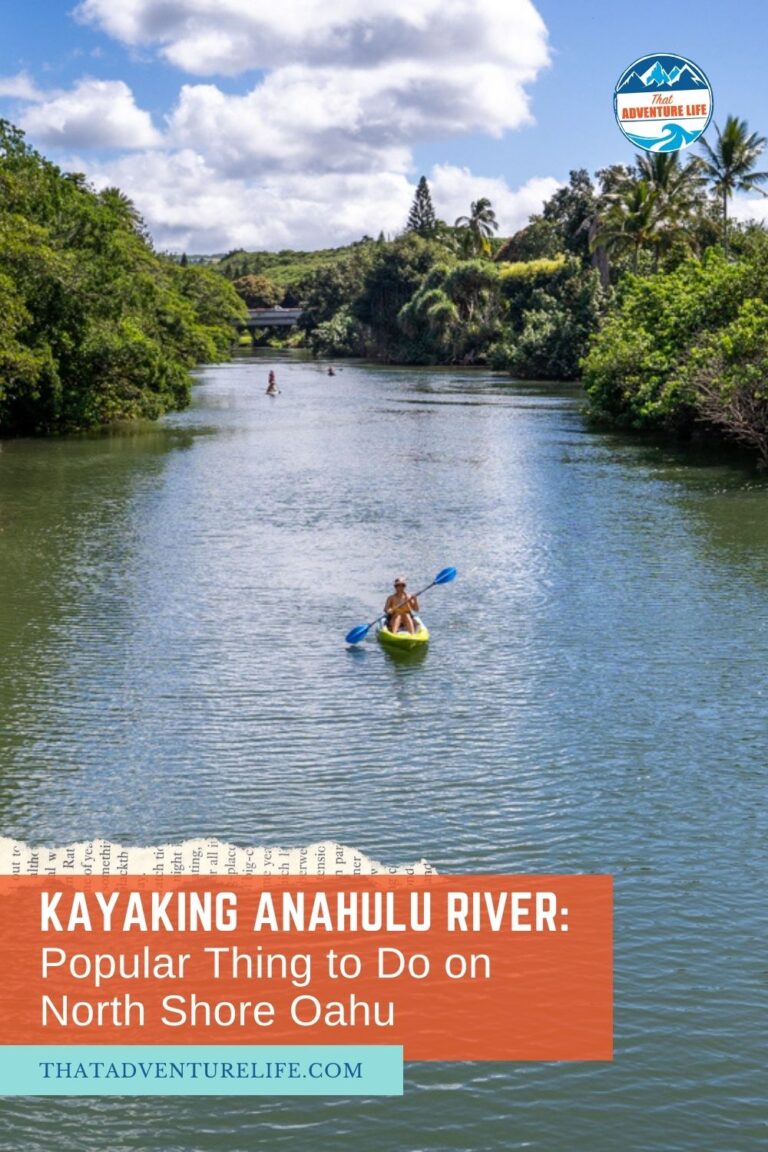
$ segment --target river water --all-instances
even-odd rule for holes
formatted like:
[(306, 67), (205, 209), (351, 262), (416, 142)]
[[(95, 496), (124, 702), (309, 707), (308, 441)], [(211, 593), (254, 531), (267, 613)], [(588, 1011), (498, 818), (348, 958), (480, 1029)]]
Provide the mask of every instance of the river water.
[[(472, 373), (345, 366), (331, 379), (313, 362), (277, 360), (280, 397), (264, 397), (268, 360), (248, 356), (200, 372), (192, 408), (155, 426), (106, 436), (3, 443), (0, 453), (0, 832), (42, 844), (101, 836), (137, 844), (212, 834), (233, 842), (297, 845), (332, 837), (392, 864), (425, 857), (442, 871), (607, 872), (615, 876), (615, 1061), (611, 1064), (409, 1065), (403, 1099), (7, 1100), (0, 1102), (0, 1147), (28, 1152), (245, 1152), (252, 1149), (604, 1152), (654, 1150), (745, 1152), (766, 1141), (766, 668), (768, 664), (768, 485), (746, 468), (595, 434), (582, 421), (578, 390)], [(460, 569), (456, 584), (428, 591), (421, 604), (434, 638), (423, 662), (396, 663), (373, 643), (348, 652), (343, 635), (376, 616), (397, 571), (419, 588), (447, 564)]]

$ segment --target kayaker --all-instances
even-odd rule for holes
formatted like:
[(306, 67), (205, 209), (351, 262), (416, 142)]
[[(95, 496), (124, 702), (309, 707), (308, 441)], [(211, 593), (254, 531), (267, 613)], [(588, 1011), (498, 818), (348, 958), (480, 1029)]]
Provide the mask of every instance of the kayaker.
[(417, 628), (412, 614), (419, 611), (417, 596), (409, 596), (406, 590), (406, 581), (404, 576), (397, 576), (394, 581), (394, 593), (387, 598), (384, 608), (387, 618), (387, 627), (390, 632), (397, 633), (403, 625), (410, 634), (416, 634)]

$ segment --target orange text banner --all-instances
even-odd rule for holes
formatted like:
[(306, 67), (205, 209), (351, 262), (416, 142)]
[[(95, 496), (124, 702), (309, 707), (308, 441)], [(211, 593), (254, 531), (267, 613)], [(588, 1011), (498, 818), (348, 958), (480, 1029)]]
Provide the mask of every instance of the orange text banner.
[(373, 877), (1, 877), (0, 882), (1, 937), (0, 1034), (4, 1043), (19, 1045), (200, 1044), (403, 1045), (405, 1060), (609, 1060), (612, 1055), (612, 884), (607, 876), (446, 875)]

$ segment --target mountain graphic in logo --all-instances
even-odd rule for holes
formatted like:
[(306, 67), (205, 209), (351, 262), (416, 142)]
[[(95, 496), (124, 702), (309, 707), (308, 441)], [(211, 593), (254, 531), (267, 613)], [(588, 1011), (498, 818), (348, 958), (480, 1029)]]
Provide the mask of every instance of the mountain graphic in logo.
[(616, 121), (625, 138), (633, 145), (649, 152), (676, 152), (689, 147), (701, 137), (711, 121), (713, 112), (713, 94), (709, 79), (699, 66), (687, 57), (667, 52), (645, 54), (624, 68), (615, 86), (613, 100)]
[(650, 67), (639, 72), (633, 69), (627, 76), (622, 78), (617, 88), (617, 92), (628, 93), (655, 91), (674, 91), (675, 89), (708, 88), (707, 81), (687, 62), (681, 66), (673, 57), (661, 57), (654, 60)]

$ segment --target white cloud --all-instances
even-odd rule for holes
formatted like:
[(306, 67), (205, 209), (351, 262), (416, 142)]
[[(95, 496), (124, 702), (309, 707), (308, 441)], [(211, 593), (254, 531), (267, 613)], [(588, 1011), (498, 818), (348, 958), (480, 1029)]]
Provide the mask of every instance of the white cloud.
[(520, 188), (512, 190), (503, 177), (486, 177), (474, 175), (468, 168), (445, 165), (436, 165), (432, 172), (431, 181), (432, 198), (437, 214), (451, 224), (461, 215), (466, 215), (471, 202), (486, 196), (491, 202), (498, 220), (500, 235), (511, 235), (526, 224), (531, 214), (540, 212), (543, 204), (560, 186), (560, 182), (551, 177), (533, 178)]
[(17, 99), (24, 102), (36, 102), (46, 99), (46, 94), (38, 89), (31, 77), (27, 73), (22, 71), (14, 76), (0, 77), (0, 98), (8, 98)]
[(403, 226), (414, 191), (407, 177), (398, 173), (330, 173), (320, 174), (282, 173), (258, 183), (219, 175), (199, 153), (187, 149), (169, 155), (160, 151), (127, 156), (110, 163), (94, 166), (78, 158), (73, 166), (86, 171), (97, 187), (117, 185), (135, 201), (150, 227), (157, 247), (198, 252), (225, 251), (235, 247), (280, 249), (285, 247), (312, 248), (359, 239), (363, 234), (398, 230)]
[[(156, 52), (195, 78), (253, 72), (235, 93), (211, 81), (184, 84), (164, 121), (162, 137), (123, 81), (83, 79), (72, 92), (44, 95), (19, 83), (18, 97), (28, 102), (21, 123), (36, 142), (80, 153), (75, 164), (99, 185), (116, 184), (135, 200), (159, 246), (202, 252), (240, 247), (316, 247), (402, 229), (413, 194), (414, 150), (422, 143), (482, 134), (498, 137), (531, 122), (528, 88), (548, 62), (547, 31), (531, 0), (289, 0), (280, 6), (245, 0), (82, 0), (75, 14), (135, 50)], [(512, 190), (503, 178), (475, 177), (465, 168), (438, 165), (431, 178), (437, 211), (448, 221), (467, 212), (471, 201), (486, 195), (494, 204), (503, 232), (515, 231), (557, 186), (553, 179), (539, 179)], [(109, 148), (125, 153), (116, 160), (88, 159), (87, 151)]]
[(128, 149), (145, 148), (160, 144), (160, 134), (154, 129), (149, 113), (137, 107), (131, 89), (122, 81), (86, 79), (81, 80), (72, 91), (41, 97), (21, 115), (21, 127), (38, 141), (51, 146), (70, 148), (105, 148)]
[(495, 62), (514, 71), (521, 82), (532, 77), (547, 62), (546, 29), (531, 0), (333, 0), (293, 0), (283, 4), (245, 3), (241, 0), (82, 0), (76, 11), (81, 20), (96, 24), (114, 38), (132, 45), (157, 45), (170, 62), (190, 73), (201, 75), (226, 74), (304, 63), (312, 66), (372, 68), (385, 61), (406, 60), (443, 64), (452, 60), (471, 66), (475, 61)]
[(732, 202), (729, 211), (734, 218), (743, 222), (756, 221), (768, 224), (768, 197), (750, 198), (743, 196), (735, 196)]
[[(314, 248), (347, 243), (367, 234), (394, 233), (402, 230), (416, 187), (406, 175), (396, 172), (303, 174), (278, 172), (260, 182), (219, 175), (199, 153), (187, 148), (172, 154), (156, 151), (128, 156), (96, 167), (77, 157), (71, 163), (76, 169), (87, 171), (98, 188), (116, 184), (134, 200), (147, 221), (158, 247), (176, 251), (219, 252), (238, 247), (249, 249)], [(511, 233), (524, 224), (559, 184), (551, 178), (533, 179), (519, 189), (511, 189), (502, 178), (475, 177), (468, 169), (439, 165), (430, 176), (437, 213), (450, 221), (469, 210), (470, 201), (485, 195), (493, 201), (503, 234)]]
[(229, 95), (213, 84), (184, 85), (168, 123), (170, 142), (176, 146), (201, 148), (218, 170), (234, 176), (276, 168), (294, 171), (406, 171), (410, 164), (410, 148), (419, 142), (478, 133), (497, 135), (529, 121), (527, 96), (513, 72), (495, 65), (449, 61), (438, 69), (410, 60), (395, 60), (369, 68), (333, 68), (296, 65), (275, 70), (244, 95)]
[(290, 69), (266, 78), (264, 82), (243, 96), (226, 95), (215, 85), (183, 86), (177, 106), (168, 120), (168, 139), (174, 146), (201, 149), (218, 171), (231, 176), (258, 175), (274, 170), (299, 172), (348, 171), (405, 171), (410, 163), (410, 151), (389, 127), (383, 128), (369, 117), (368, 93), (372, 86), (345, 73), (340, 80), (307, 74), (304, 69)]
[(531, 122), (527, 87), (548, 62), (546, 29), (530, 0), (336, 0), (291, 0), (281, 5), (245, 4), (240, 0), (84, 0), (78, 10), (80, 18), (97, 23), (116, 38), (135, 46), (158, 46), (167, 58), (194, 75), (234, 74), (259, 68), (266, 73), (245, 93), (230, 95), (211, 84), (185, 85), (170, 119), (170, 137), (176, 146), (201, 148), (220, 169), (236, 176), (259, 164), (336, 171), (403, 170), (408, 161), (405, 149), (418, 142), (477, 132), (497, 136)]

